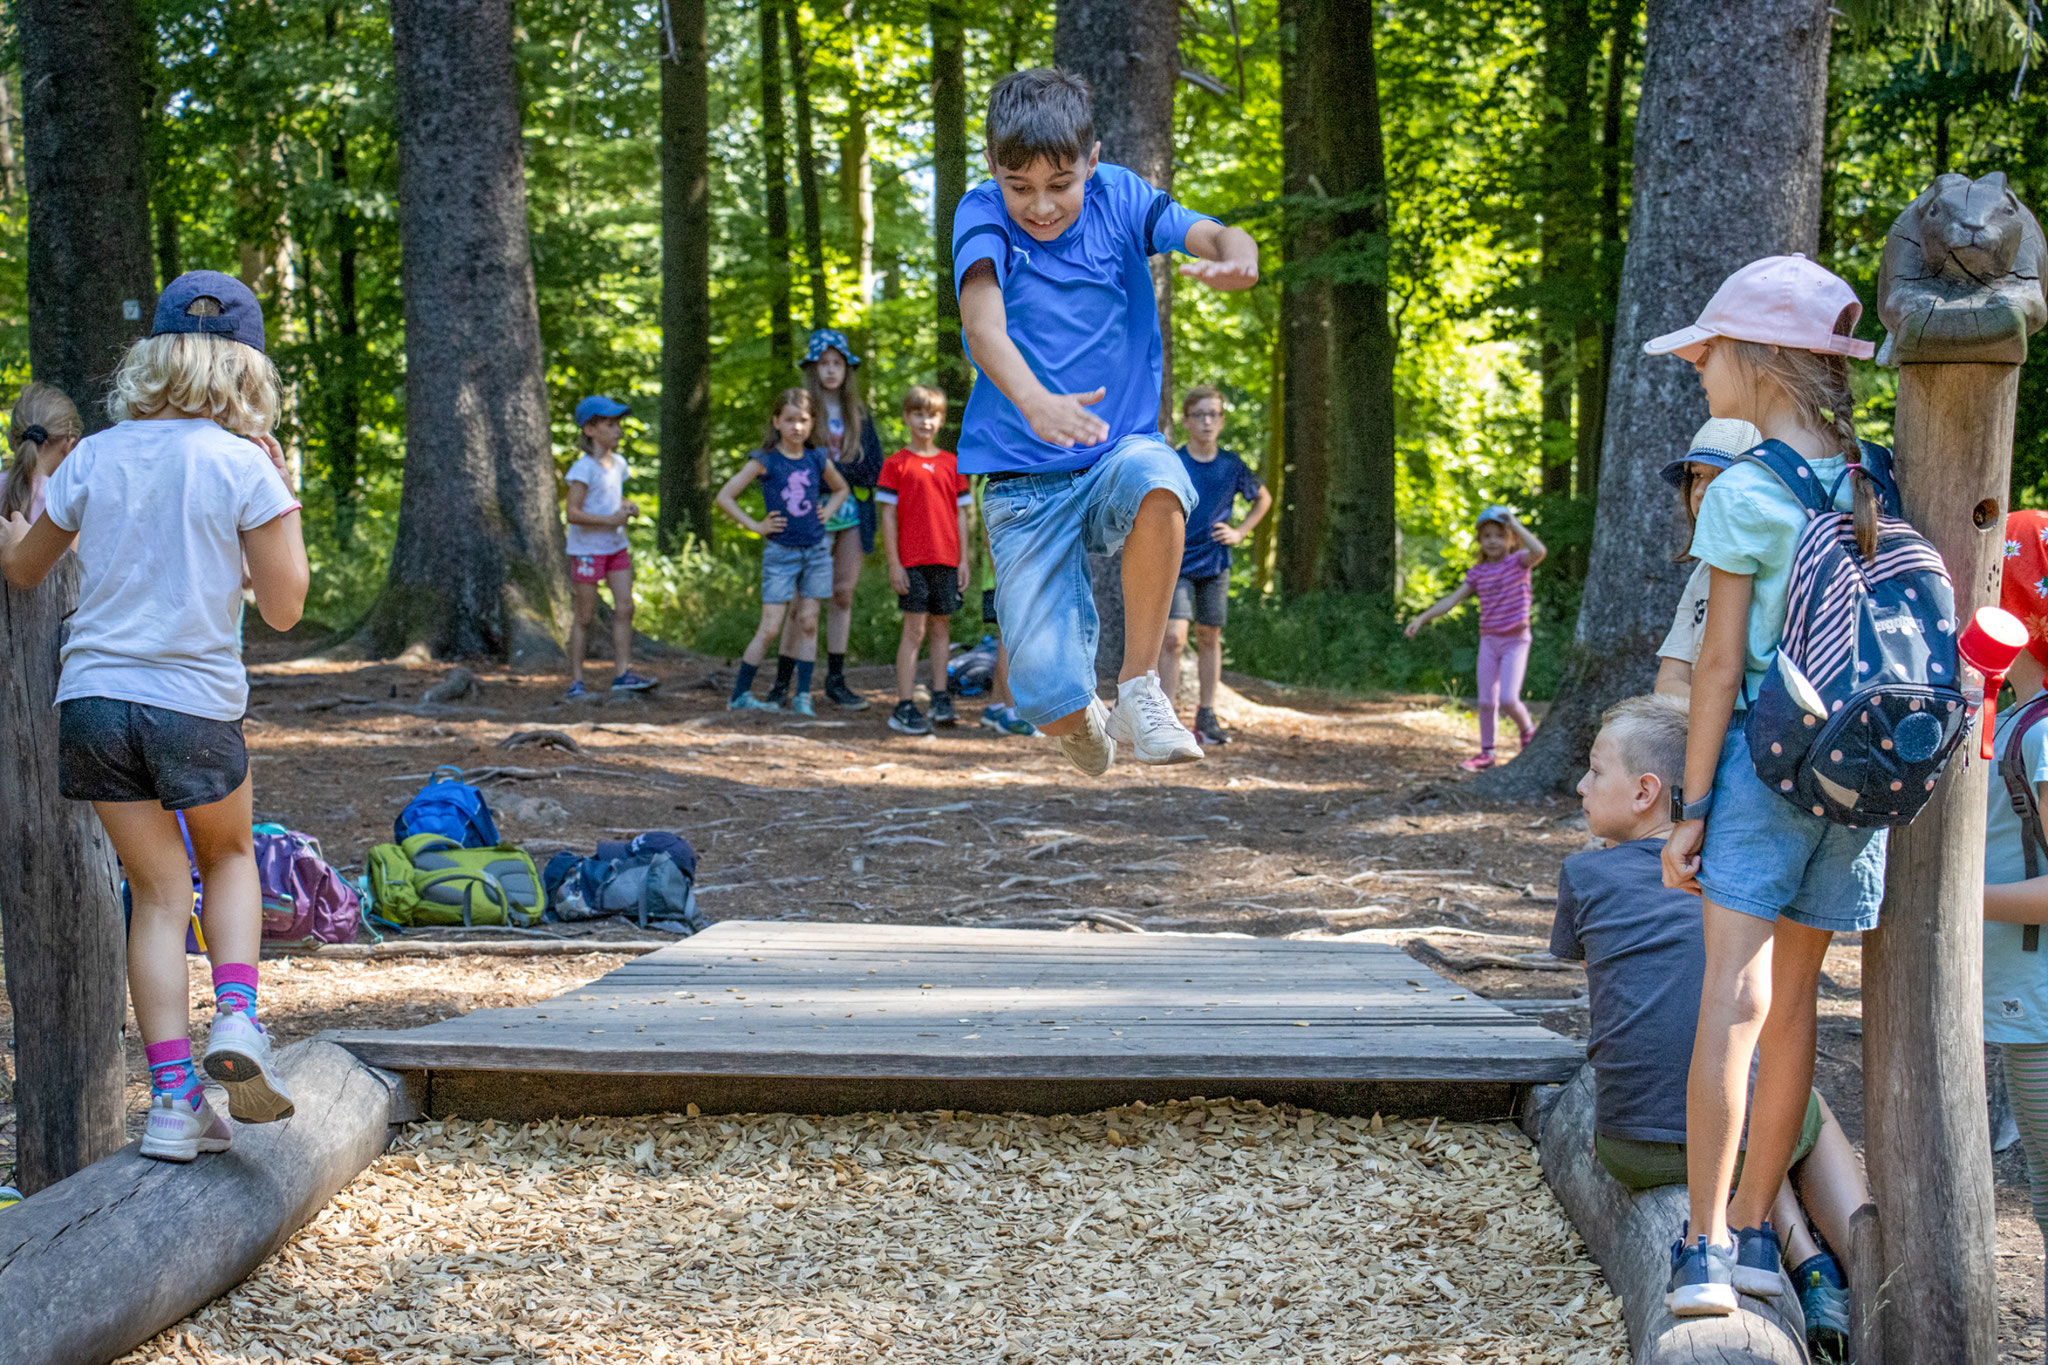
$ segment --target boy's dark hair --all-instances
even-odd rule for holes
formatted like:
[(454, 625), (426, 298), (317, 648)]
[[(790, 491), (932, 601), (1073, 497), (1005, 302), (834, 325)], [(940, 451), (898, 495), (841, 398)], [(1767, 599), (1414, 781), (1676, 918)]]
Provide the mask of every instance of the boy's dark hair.
[(1601, 732), (1611, 732), (1618, 755), (1627, 765), (1631, 778), (1647, 773), (1657, 776), (1667, 789), (1680, 785), (1685, 768), (1689, 715), (1687, 703), (1671, 695), (1654, 693), (1627, 698), (1602, 713)]
[(1202, 384), (1191, 387), (1184, 395), (1181, 404), (1181, 412), (1183, 417), (1199, 402), (1214, 398), (1219, 404), (1226, 402), (1224, 396), (1217, 386), (1210, 384)]
[(1014, 72), (998, 81), (990, 91), (985, 121), (986, 146), (996, 165), (1016, 171), (1044, 158), (1057, 166), (1076, 162), (1087, 156), (1095, 142), (1092, 111), (1092, 93), (1086, 80), (1059, 67), (1043, 67)]
[(943, 391), (924, 385), (912, 385), (905, 391), (902, 401), (902, 411), (906, 417), (914, 413), (935, 413), (943, 416), (948, 408), (947, 398)]

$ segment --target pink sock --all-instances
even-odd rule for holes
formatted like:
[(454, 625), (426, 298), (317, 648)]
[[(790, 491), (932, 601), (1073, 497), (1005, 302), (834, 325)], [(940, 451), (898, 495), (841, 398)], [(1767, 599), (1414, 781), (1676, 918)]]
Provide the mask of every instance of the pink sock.
[(212, 973), (217, 1010), (223, 1012), (240, 1011), (255, 1019), (258, 981), (258, 969), (255, 965), (230, 963), (213, 966)]
[(145, 1045), (146, 1060), (151, 1073), (153, 1093), (170, 1096), (185, 1102), (195, 1109), (204, 1101), (204, 1091), (193, 1064), (190, 1040), (183, 1038)]

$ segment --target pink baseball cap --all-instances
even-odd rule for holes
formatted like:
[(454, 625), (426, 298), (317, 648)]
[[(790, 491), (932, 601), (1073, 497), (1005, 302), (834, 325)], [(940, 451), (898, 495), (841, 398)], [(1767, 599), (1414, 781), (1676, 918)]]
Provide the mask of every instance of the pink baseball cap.
[(1865, 359), (1874, 355), (1874, 344), (1833, 330), (1844, 309), (1852, 310), (1852, 320), (1860, 319), (1861, 303), (1847, 282), (1801, 254), (1764, 257), (1736, 271), (1720, 286), (1694, 325), (1650, 340), (1643, 347), (1648, 355), (1674, 354), (1696, 362), (1704, 343), (1716, 336)]

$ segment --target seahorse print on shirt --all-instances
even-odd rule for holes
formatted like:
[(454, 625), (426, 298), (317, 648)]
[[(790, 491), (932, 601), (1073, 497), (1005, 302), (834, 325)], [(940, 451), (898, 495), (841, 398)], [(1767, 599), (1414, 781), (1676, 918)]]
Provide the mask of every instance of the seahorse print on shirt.
[(785, 511), (790, 518), (807, 516), (815, 510), (811, 486), (813, 474), (809, 468), (791, 472), (784, 480), (782, 494)]

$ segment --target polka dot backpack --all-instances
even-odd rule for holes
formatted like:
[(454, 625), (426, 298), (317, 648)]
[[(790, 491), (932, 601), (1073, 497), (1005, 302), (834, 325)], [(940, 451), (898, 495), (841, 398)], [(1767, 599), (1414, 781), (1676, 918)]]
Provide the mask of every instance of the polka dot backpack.
[(1969, 729), (1974, 710), (1959, 688), (1957, 625), (1952, 581), (1937, 550), (1901, 517), (1889, 450), (1865, 442), (1862, 465), (1874, 478), (1882, 507), (1876, 553), (1867, 561), (1857, 552), (1852, 514), (1835, 511), (1834, 490), (1822, 486), (1804, 459), (1783, 443), (1767, 441), (1741, 458), (1771, 471), (1807, 508), (1808, 521), (1795, 548), (1788, 589), (1788, 612), (1779, 652), (1749, 706), (1745, 732), (1758, 777), (1796, 808), (1838, 824), (1868, 828), (1909, 824), (1924, 806), (1949, 758)]

